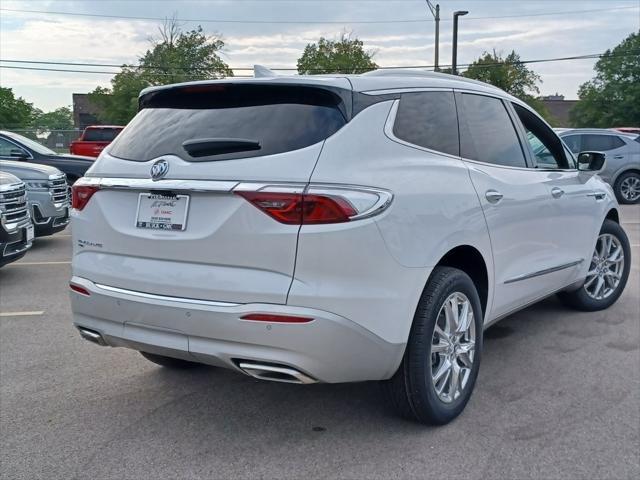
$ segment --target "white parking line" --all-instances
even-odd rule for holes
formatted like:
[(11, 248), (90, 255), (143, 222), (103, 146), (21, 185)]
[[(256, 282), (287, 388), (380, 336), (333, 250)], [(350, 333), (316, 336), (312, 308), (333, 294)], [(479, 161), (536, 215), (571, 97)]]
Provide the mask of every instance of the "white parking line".
[(47, 265), (52, 265), (71, 264), (71, 261), (44, 261), (42, 262), (18, 262), (11, 264), (7, 265), (7, 267), (14, 266), (26, 266)]
[(21, 312), (0, 312), (0, 317), (4, 317), (23, 316), (37, 316), (41, 315), (45, 312), (43, 311), (25, 311)]

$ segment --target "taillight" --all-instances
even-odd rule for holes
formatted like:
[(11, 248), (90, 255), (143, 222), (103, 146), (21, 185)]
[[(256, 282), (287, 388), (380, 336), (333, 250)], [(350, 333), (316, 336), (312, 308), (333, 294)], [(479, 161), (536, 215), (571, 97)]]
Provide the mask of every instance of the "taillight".
[(71, 187), (72, 191), (72, 208), (78, 210), (82, 210), (87, 204), (93, 195), (99, 190), (99, 186), (93, 185), (80, 185), (77, 183)]
[(391, 203), (392, 195), (388, 192), (377, 189), (361, 188), (356, 189), (337, 187), (328, 187), (316, 186), (309, 188), (304, 194), (299, 191), (283, 192), (281, 187), (277, 186), (271, 187), (267, 186), (257, 190), (242, 189), (235, 192), (279, 222), (292, 225), (307, 225), (341, 223), (367, 217), (381, 212)]
[(294, 193), (268, 192), (255, 191), (257, 192), (243, 191), (237, 193), (246, 199), (258, 208), (280, 222), (286, 224), (294, 224), (298, 225), (302, 222), (303, 204), (302, 194)]

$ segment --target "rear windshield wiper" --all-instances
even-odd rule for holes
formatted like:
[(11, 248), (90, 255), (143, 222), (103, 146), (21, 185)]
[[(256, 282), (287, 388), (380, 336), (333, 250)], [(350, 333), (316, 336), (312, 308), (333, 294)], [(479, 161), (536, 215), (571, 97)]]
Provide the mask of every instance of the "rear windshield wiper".
[(256, 150), (262, 149), (260, 143), (256, 140), (237, 138), (203, 138), (187, 140), (181, 144), (184, 149), (191, 157), (198, 157)]

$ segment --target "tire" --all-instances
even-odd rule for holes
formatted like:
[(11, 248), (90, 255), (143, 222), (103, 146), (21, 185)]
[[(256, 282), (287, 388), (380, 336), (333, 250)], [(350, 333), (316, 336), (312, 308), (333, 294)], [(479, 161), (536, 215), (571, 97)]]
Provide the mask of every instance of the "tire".
[[(402, 417), (425, 424), (442, 425), (454, 420), (464, 409), (471, 396), (479, 370), (482, 345), (482, 335), (483, 317), (480, 300), (474, 284), (468, 275), (460, 270), (448, 267), (435, 267), (419, 302), (414, 318), (403, 360), (392, 378), (382, 382), (383, 393), (391, 407)], [(456, 357), (458, 351), (452, 352), (451, 343), (447, 346), (446, 351), (442, 351), (444, 338), (434, 331), (437, 323), (442, 331), (447, 329), (442, 327), (445, 316), (445, 305), (455, 294), (458, 301), (466, 299), (469, 310), (473, 312), (473, 318), (469, 323), (469, 340), (472, 327), (475, 346), (472, 355), (465, 358), (472, 363), (462, 369), (462, 356)], [(456, 397), (456, 391), (452, 392), (451, 385), (454, 374), (452, 369), (440, 379), (441, 383), (435, 382), (432, 374), (446, 365), (446, 361), (455, 362), (458, 367), (461, 390)], [(446, 385), (449, 381), (448, 401), (446, 397)], [(443, 390), (440, 394), (436, 390), (436, 384)], [(436, 346), (441, 353), (433, 351)]]
[[(560, 292), (558, 296), (562, 303), (574, 309), (585, 311), (596, 311), (605, 309), (615, 303), (624, 290), (629, 275), (631, 264), (631, 256), (630, 245), (626, 234), (620, 225), (611, 220), (605, 220), (599, 234), (592, 258), (590, 259), (589, 272), (599, 269), (603, 274), (588, 275), (580, 288), (572, 291)], [(599, 266), (596, 257), (600, 257), (603, 240), (613, 237), (616, 239), (623, 255), (619, 257), (622, 263), (619, 267), (617, 262), (609, 261)], [(606, 290), (602, 290), (601, 298), (594, 294), (600, 277), (603, 277), (604, 289), (613, 287), (614, 277), (606, 274), (606, 270), (613, 271), (618, 270), (619, 281), (613, 290), (605, 296)], [(613, 242), (611, 248), (615, 249), (618, 245)], [(614, 254), (606, 256), (612, 258)]]
[(156, 364), (167, 368), (176, 369), (185, 369), (196, 368), (202, 366), (202, 364), (181, 359), (158, 355), (145, 352), (140, 352), (141, 355), (148, 360)]
[(640, 173), (633, 171), (627, 172), (620, 175), (616, 181), (614, 187), (614, 191), (619, 203), (624, 204), (635, 204), (640, 203)]

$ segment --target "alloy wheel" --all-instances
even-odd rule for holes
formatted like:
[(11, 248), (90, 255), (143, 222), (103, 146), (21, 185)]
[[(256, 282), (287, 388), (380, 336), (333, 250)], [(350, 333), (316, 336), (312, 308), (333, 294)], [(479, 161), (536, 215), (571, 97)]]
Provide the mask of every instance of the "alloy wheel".
[(619, 286), (624, 268), (625, 257), (622, 245), (618, 238), (610, 234), (606, 233), (600, 235), (597, 240), (595, 250), (592, 257), (588, 273), (583, 287), (588, 295), (595, 300), (602, 300), (614, 293)]
[(629, 176), (622, 181), (620, 185), (620, 192), (623, 197), (628, 201), (634, 202), (640, 198), (640, 178), (633, 176)]
[(439, 399), (445, 403), (450, 403), (458, 399), (467, 384), (470, 377), (475, 355), (476, 331), (472, 305), (467, 296), (460, 292), (453, 292), (445, 301), (439, 311), (432, 338), (431, 353), (431, 376), (433, 385)]

